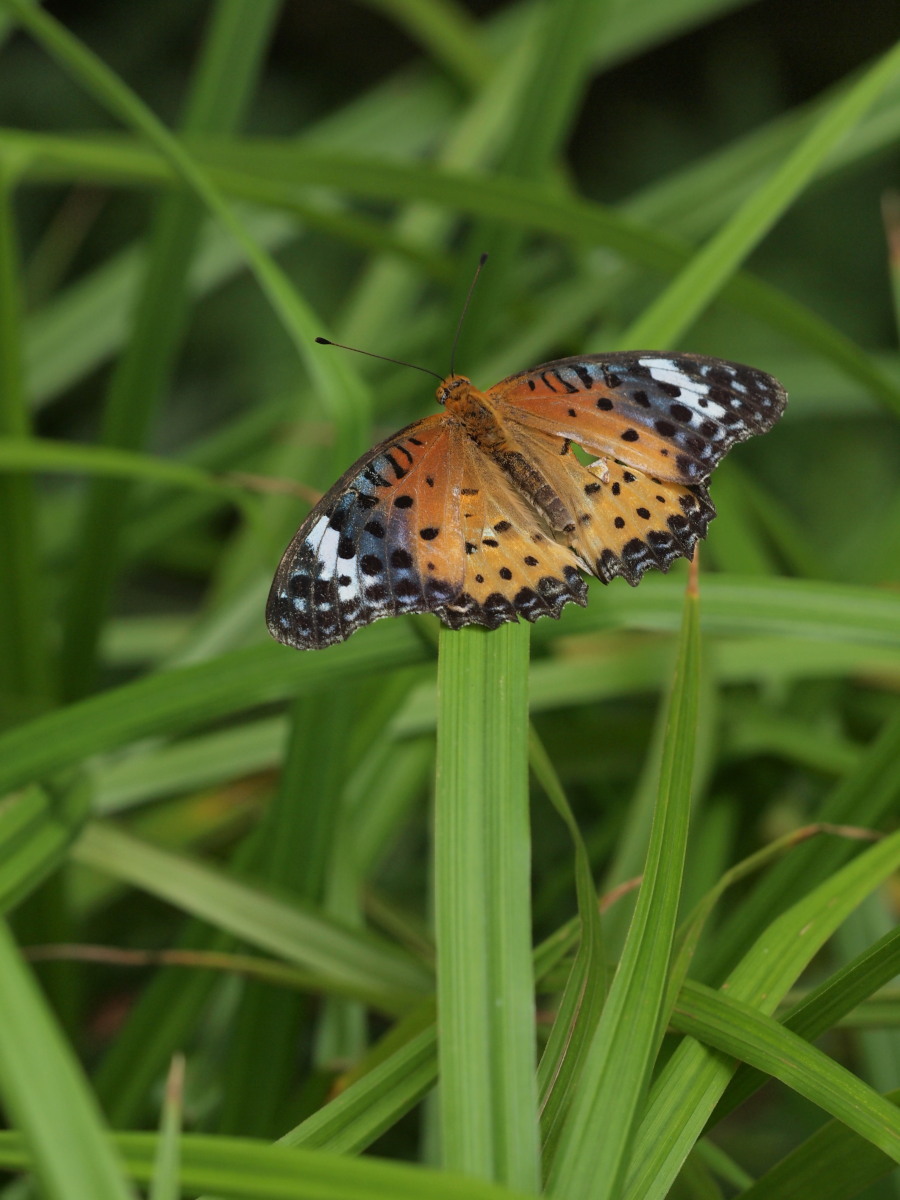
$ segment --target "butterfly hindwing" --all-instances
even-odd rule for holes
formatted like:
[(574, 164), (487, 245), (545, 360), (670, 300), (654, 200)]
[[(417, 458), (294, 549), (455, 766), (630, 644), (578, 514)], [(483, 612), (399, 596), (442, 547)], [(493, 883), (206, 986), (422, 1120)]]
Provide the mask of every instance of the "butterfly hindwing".
[(267, 612), (268, 629), (276, 639), (299, 648), (320, 648), (346, 639), (355, 629), (384, 616), (431, 611), (461, 591), (465, 570), (463, 542), (454, 490), (455, 463), (460, 450), (459, 439), (438, 414), (412, 424), (372, 450), (351, 467), (312, 510), (286, 550), (270, 590)]
[(470, 623), (495, 628), (507, 621), (516, 621), (520, 616), (532, 622), (541, 616), (558, 617), (564, 605), (571, 601), (583, 606), (587, 601), (587, 589), (579, 573), (577, 556), (566, 546), (555, 541), (550, 530), (522, 495), (513, 489), (506, 475), (492, 460), (467, 443), (460, 492), (460, 507), (466, 550), (465, 577), (461, 592), (448, 604), (438, 610), (439, 617), (453, 629)]
[(619, 575), (635, 586), (648, 568), (666, 571), (678, 557), (690, 557), (697, 540), (704, 536), (715, 511), (704, 484), (687, 484), (651, 477), (620, 460), (601, 458), (586, 467), (578, 460), (568, 440), (524, 427), (517, 433), (530, 459), (547, 475), (552, 474), (555, 490), (571, 516), (571, 527), (554, 533), (555, 538), (568, 546), (584, 569), (606, 582)]
[(500, 401), (505, 415), (536, 430), (574, 440), (592, 453), (620, 460), (656, 478), (692, 484), (702, 483), (733, 444), (769, 429), (782, 413), (787, 393), (773, 377), (754, 368), (702, 356), (636, 351), (627, 353), (565, 358), (505, 379), (490, 389), (488, 395)]

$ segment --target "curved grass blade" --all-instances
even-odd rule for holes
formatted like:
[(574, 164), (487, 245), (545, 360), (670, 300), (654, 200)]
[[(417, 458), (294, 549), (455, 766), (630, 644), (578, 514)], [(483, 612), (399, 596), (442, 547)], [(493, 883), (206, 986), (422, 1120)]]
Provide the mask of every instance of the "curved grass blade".
[[(310, 186), (336, 187), (347, 194), (429, 204), (468, 215), (609, 247), (630, 261), (669, 276), (690, 264), (696, 251), (690, 244), (651, 228), (619, 212), (533, 186), (523, 190), (520, 181), (503, 176), (398, 163), (356, 155), (339, 155), (308, 146), (229, 145), (225, 163), (214, 147), (197, 146), (194, 152), (218, 186), (230, 195), (306, 216), (303, 197)], [(831, 361), (850, 377), (858, 380), (894, 412), (900, 411), (900, 387), (872, 356), (811, 310), (769, 284), (742, 272), (721, 285), (721, 298)], [(22, 170), (31, 178), (48, 180), (82, 178), (103, 183), (121, 183), (123, 174), (134, 184), (170, 185), (177, 178), (161, 156), (131, 143), (123, 145), (105, 138), (104, 143), (0, 130), (0, 146), (23, 160)]]
[(545, 1174), (551, 1170), (570, 1101), (584, 1062), (584, 1057), (599, 1020), (607, 991), (607, 975), (599, 906), (588, 853), (562, 786), (536, 731), (531, 728), (530, 753), (532, 771), (569, 830), (575, 853), (574, 870), (580, 929), (580, 937), (569, 975), (539, 1067), (538, 1072)]
[(430, 972), (406, 954), (370, 934), (344, 927), (295, 900), (288, 904), (210, 867), (150, 845), (130, 835), (97, 822), (87, 828), (72, 853), (82, 863), (138, 886), (252, 943), (320, 975), (324, 989), (359, 996), (389, 1012), (401, 1011), (430, 990)]
[(240, 488), (196, 466), (114, 447), (81, 445), (41, 438), (0, 438), (0, 470), (11, 472), (42, 472), (83, 474), (141, 481), (214, 494), (235, 505), (260, 531), (256, 500)]
[[(900, 974), (900, 930), (892, 930), (813, 990), (780, 1018), (785, 1027), (805, 1040), (812, 1041), (834, 1026), (845, 1016)], [(764, 1083), (764, 1076), (750, 1067), (740, 1067), (717, 1108), (713, 1118), (716, 1122), (739, 1105)]]
[(688, 1034), (728, 1056), (736, 1057), (784, 1083), (838, 1119), (900, 1164), (900, 1110), (844, 1067), (757, 1009), (733, 997), (689, 980), (682, 989), (672, 1014), (672, 1025), (677, 1031)]
[(101, 1112), (75, 1058), (34, 979), (23, 962), (6, 924), (0, 921), (0, 1090), (9, 1119), (22, 1131), (30, 1169), (34, 1170), (50, 1200), (134, 1200), (118, 1155), (104, 1130)]
[[(863, 852), (796, 903), (764, 929), (727, 981), (729, 995), (756, 1008), (763, 1015), (769, 1015), (818, 950), (856, 905), (900, 865), (900, 834), (894, 834)], [(654, 1082), (635, 1143), (630, 1175), (623, 1193), (624, 1200), (663, 1200), (733, 1074), (734, 1065), (691, 1039), (684, 1039)]]
[(346, 357), (316, 353), (313, 348), (315, 336), (323, 332), (323, 323), (314, 315), (277, 264), (252, 237), (220, 191), (180, 143), (142, 101), (105, 64), (53, 17), (23, 0), (3, 0), (37, 41), (100, 103), (148, 141), (183, 182), (222, 223), (242, 249), (250, 267), (316, 383), (337, 424), (339, 433), (336, 455), (350, 457), (363, 444), (368, 411), (367, 393)]
[[(848, 639), (891, 647), (900, 647), (900, 595), (890, 589), (807, 580), (709, 575), (704, 578), (701, 624), (704, 633), (791, 635), (816, 641), (836, 641)], [(579, 628), (586, 623), (591, 629), (626, 628), (674, 632), (678, 629), (679, 598), (684, 585), (676, 579), (646, 577), (635, 593), (609, 588), (603, 592), (604, 605), (591, 605), (579, 618)]]
[(896, 43), (853, 87), (830, 104), (817, 122), (771, 177), (742, 204), (734, 215), (691, 261), (673, 282), (641, 315), (622, 340), (630, 345), (668, 346), (690, 327), (737, 268), (807, 185), (839, 142), (855, 125), (900, 70), (900, 43)]

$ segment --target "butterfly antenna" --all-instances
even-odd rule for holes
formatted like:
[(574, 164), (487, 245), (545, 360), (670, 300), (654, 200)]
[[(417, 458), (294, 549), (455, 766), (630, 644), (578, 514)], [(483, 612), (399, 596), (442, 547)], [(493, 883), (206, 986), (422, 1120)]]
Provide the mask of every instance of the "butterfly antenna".
[(455, 358), (463, 323), (467, 313), (475, 287), (482, 269), (488, 258), (487, 252), (481, 254), (480, 258), (468, 290), (458, 321), (451, 350), (449, 373), (451, 377), (454, 373)]
[(335, 342), (320, 336), (315, 337), (316, 343), (340, 348), (399, 365), (422, 371), (442, 381), (443, 377), (427, 368), (401, 360)]

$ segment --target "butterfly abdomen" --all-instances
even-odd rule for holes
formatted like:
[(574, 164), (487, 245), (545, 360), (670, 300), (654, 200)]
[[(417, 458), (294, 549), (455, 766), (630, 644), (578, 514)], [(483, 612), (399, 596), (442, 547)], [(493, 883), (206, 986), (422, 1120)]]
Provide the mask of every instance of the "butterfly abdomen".
[(508, 477), (537, 510), (545, 516), (555, 533), (569, 533), (577, 527), (574, 517), (561, 498), (536, 466), (518, 449), (507, 445), (498, 448), (492, 455)]

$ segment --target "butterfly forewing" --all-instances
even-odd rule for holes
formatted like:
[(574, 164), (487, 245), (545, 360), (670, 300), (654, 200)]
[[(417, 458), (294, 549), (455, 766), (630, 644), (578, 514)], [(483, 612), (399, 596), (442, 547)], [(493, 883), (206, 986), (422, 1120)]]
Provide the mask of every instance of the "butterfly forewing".
[(505, 379), (490, 389), (489, 395), (501, 401), (510, 418), (549, 434), (572, 439), (594, 454), (615, 458), (658, 478), (693, 483), (703, 482), (732, 445), (771, 427), (785, 409), (786, 393), (774, 377), (750, 367), (711, 358), (640, 351), (562, 359)]
[(267, 612), (268, 629), (277, 640), (302, 649), (323, 647), (346, 639), (356, 628), (386, 616), (431, 611), (461, 591), (465, 568), (463, 542), (454, 486), (460, 442), (439, 414), (412, 424), (378, 446), (353, 465), (312, 510), (286, 550), (270, 590)]

